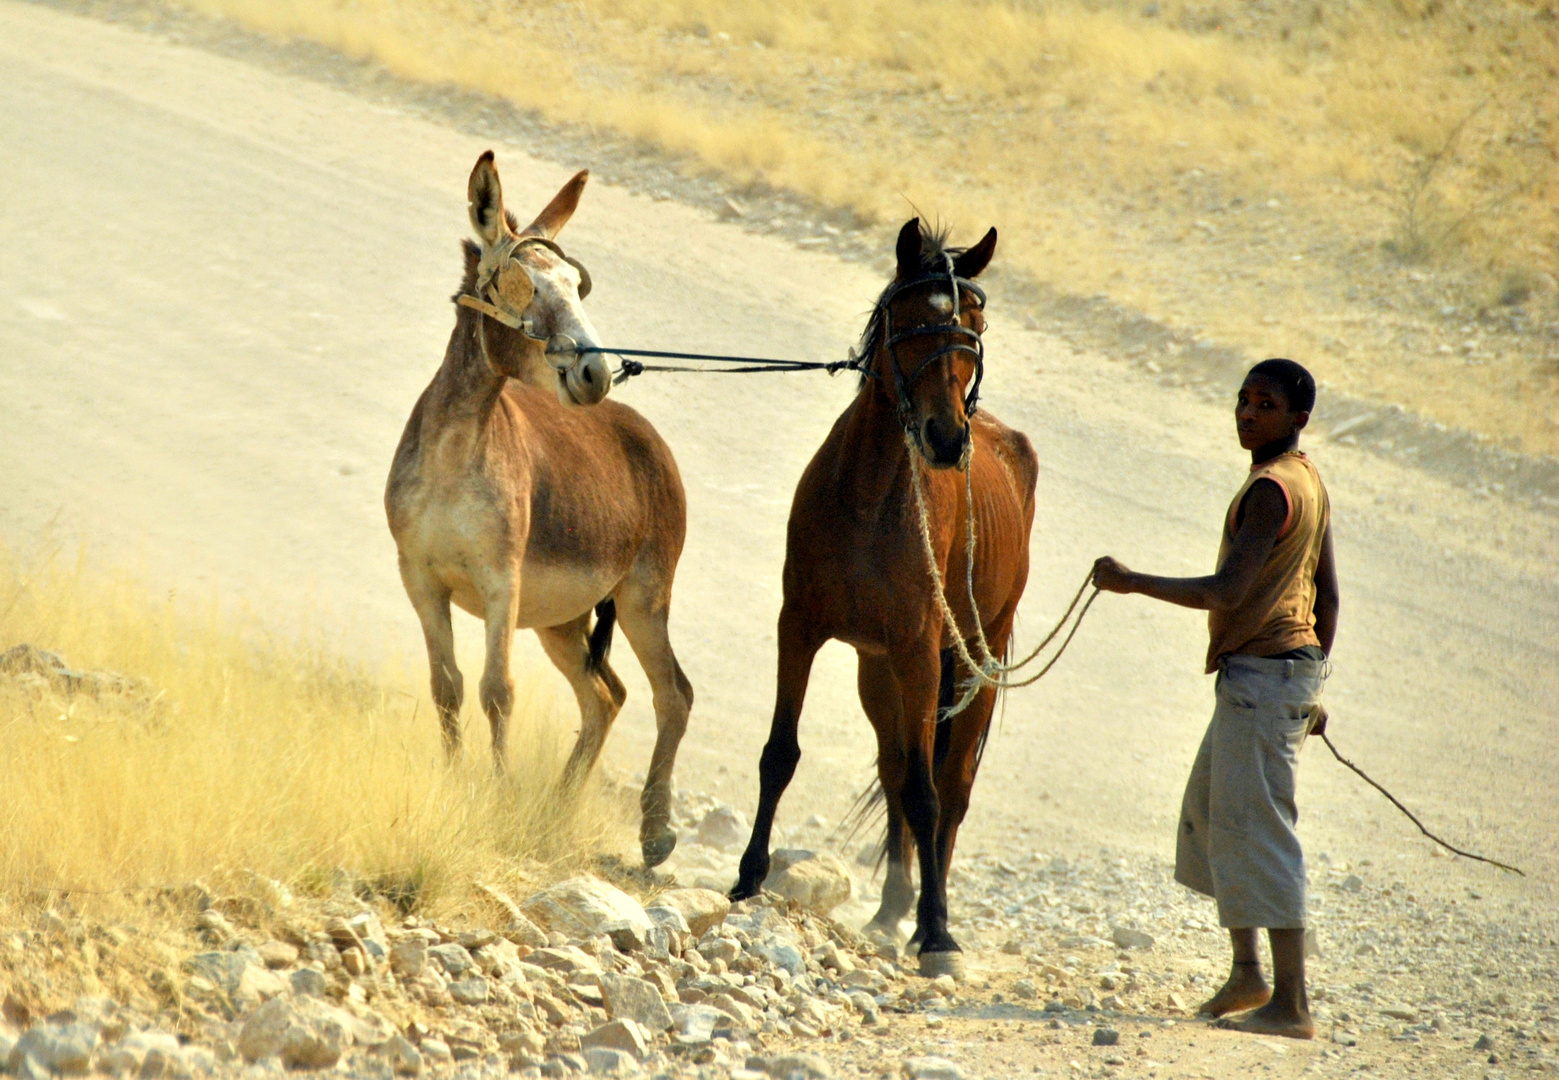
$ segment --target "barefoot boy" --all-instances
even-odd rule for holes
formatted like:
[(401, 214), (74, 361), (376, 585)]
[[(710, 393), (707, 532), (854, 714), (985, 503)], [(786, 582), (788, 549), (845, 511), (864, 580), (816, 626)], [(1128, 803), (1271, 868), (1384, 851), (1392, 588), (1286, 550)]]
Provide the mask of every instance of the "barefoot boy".
[[(1305, 869), (1301, 846), (1294, 831), (1297, 754), (1308, 732), (1324, 730), (1325, 714), (1318, 702), (1335, 633), (1339, 604), (1326, 491), (1313, 464), (1297, 448), (1315, 400), (1315, 381), (1303, 367), (1288, 359), (1268, 359), (1252, 368), (1240, 389), (1235, 413), (1239, 440), (1252, 457), (1251, 473), (1234, 498), (1225, 517), (1216, 574), (1195, 578), (1165, 578), (1134, 572), (1108, 556), (1095, 562), (1094, 583), (1103, 590), (1142, 595), (1209, 612), (1208, 674), (1217, 671), (1215, 712), (1194, 763), (1183, 800), (1177, 842), (1175, 880), (1214, 898), (1234, 949), (1229, 980), (1199, 1011), (1211, 1016), (1256, 1010), (1224, 1026), (1257, 1033), (1314, 1038), (1304, 973)], [(1257, 928), (1269, 929), (1275, 984), (1270, 990), (1261, 973), (1257, 952)]]

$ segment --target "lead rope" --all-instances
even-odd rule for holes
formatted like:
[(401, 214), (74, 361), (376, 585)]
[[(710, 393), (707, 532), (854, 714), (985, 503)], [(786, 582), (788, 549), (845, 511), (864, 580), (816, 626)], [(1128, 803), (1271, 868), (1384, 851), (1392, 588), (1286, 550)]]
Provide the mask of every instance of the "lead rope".
[[(1030, 654), (1017, 662), (1006, 665), (993, 656), (980, 619), (974, 594), (973, 567), (976, 540), (972, 491), (972, 459), (974, 439), (972, 431), (961, 466), (965, 472), (967, 497), (966, 582), (976, 629), (975, 650), (980, 655), (977, 659), (958, 630), (956, 619), (946, 598), (946, 587), (935, 553), (918, 461), (919, 453), (907, 428), (905, 434), (913, 492), (920, 534), (938, 605), (945, 624), (950, 628), (955, 651), (971, 676), (960, 700), (940, 716), (945, 719), (963, 712), (983, 688), (1016, 689), (1031, 685), (1047, 675), (1067, 649), (1100, 590), (1096, 589), (1077, 609), (1092, 579), (1092, 567), (1059, 622)], [(1011, 679), (1006, 677), (1032, 664), (1070, 622), (1071, 626), (1056, 652), (1036, 674), (1023, 679)]]

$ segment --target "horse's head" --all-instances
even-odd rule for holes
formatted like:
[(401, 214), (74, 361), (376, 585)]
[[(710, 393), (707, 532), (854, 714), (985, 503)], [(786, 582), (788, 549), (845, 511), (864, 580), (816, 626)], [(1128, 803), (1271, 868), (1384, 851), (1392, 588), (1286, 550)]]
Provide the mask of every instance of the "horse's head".
[[(461, 300), (519, 333), (491, 334), (488, 340), (503, 344), (488, 348), (489, 361), (504, 375), (520, 379), (529, 370), (555, 371), (555, 389), (564, 404), (594, 405), (606, 397), (612, 381), (608, 365), (602, 354), (577, 352), (579, 345), (599, 346), (599, 339), (582, 305), (592, 283), (582, 264), (566, 255), (554, 239), (574, 213), (589, 175), (587, 170), (574, 175), (530, 225), (518, 231), (516, 219), (504, 207), (502, 190), (492, 150), (479, 157), (468, 184), (469, 214), (480, 244), (475, 265)], [(547, 367), (534, 363), (539, 357)]]
[(904, 224), (896, 244), (897, 269), (895, 278), (880, 297), (868, 328), (863, 348), (870, 358), (871, 374), (897, 406), (900, 419), (910, 439), (931, 467), (946, 468), (962, 464), (970, 444), (969, 418), (975, 408), (983, 366), (984, 294), (973, 280), (988, 266), (998, 238), (994, 227), (974, 246), (968, 249), (946, 248), (943, 235), (925, 231), (917, 217)]

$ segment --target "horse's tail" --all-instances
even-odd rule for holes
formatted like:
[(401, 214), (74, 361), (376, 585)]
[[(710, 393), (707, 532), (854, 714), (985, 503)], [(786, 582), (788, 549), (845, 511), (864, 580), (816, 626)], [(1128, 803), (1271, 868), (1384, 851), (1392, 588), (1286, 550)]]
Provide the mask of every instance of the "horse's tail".
[[(956, 652), (951, 648), (940, 650), (940, 674), (932, 768), (937, 769), (945, 759), (949, 749), (952, 729), (952, 719), (948, 714), (958, 699), (957, 669), (958, 663)], [(886, 817), (886, 797), (879, 778), (874, 778), (870, 784), (858, 794), (836, 833), (842, 845), (848, 845), (858, 834)], [(887, 853), (887, 834), (885, 820), (883, 834), (870, 861), (879, 869)], [(976, 752), (976, 770), (982, 757), (989, 731), (988, 726), (981, 734)]]
[(610, 652), (616, 618), (615, 602), (610, 596), (595, 605), (596, 622), (589, 635), (588, 645), (587, 668), (592, 671), (600, 669), (605, 662)]

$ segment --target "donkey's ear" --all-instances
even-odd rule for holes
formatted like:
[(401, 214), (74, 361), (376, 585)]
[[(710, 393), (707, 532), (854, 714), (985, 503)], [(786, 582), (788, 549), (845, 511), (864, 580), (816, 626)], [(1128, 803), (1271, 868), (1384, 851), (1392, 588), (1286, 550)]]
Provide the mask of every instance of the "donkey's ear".
[(529, 226), (524, 229), (522, 235), (533, 235), (553, 240), (574, 214), (589, 177), (589, 170), (581, 170), (564, 185), (548, 205)]
[(896, 244), (897, 276), (902, 279), (906, 279), (918, 275), (920, 270), (922, 245), (920, 222), (918, 217), (909, 220), (901, 229)]
[(993, 226), (978, 243), (954, 259), (954, 270), (957, 276), (967, 279), (972, 279), (977, 276), (987, 267), (993, 256), (997, 241), (997, 231)]
[(494, 161), (493, 151), (487, 150), (478, 160), (470, 176), (468, 187), (469, 214), (474, 229), (485, 247), (490, 247), (498, 242), (508, 229), (505, 215), (501, 185)]

